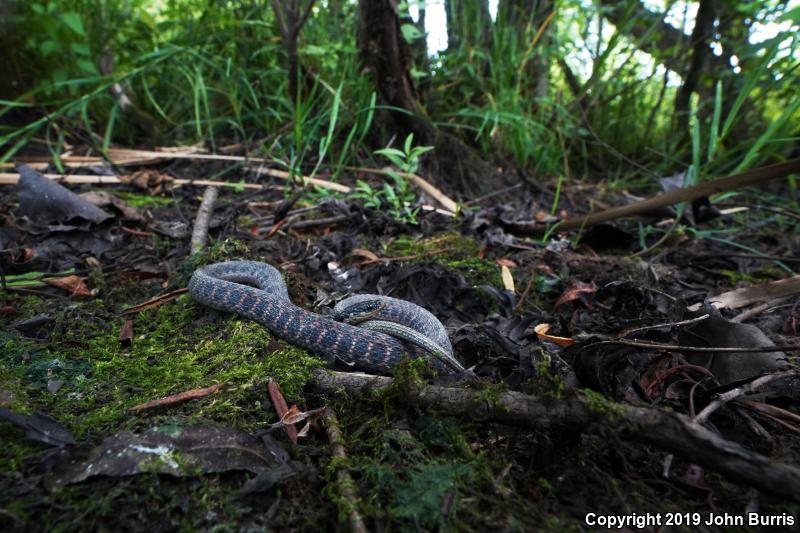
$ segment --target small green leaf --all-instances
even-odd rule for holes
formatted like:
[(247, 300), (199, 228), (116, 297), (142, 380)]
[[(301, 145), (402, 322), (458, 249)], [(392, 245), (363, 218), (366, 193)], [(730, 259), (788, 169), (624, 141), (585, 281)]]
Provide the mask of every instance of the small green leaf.
[(46, 40), (39, 45), (39, 50), (43, 57), (48, 57), (54, 52), (59, 49), (59, 44), (52, 40)]
[(63, 22), (71, 29), (76, 33), (82, 36), (85, 36), (85, 31), (82, 20), (79, 14), (75, 12), (65, 12), (61, 17)]
[(377, 154), (384, 155), (388, 157), (390, 154), (395, 156), (404, 157), (405, 153), (397, 149), (391, 148), (385, 148), (374, 151)]
[(35, 3), (30, 5), (31, 9), (35, 14), (40, 15), (44, 15), (45, 13), (45, 8), (41, 4)]
[(410, 154), (413, 141), (413, 133), (410, 133), (406, 138), (404, 144), (404, 151), (406, 155)]
[(75, 42), (70, 44), (70, 49), (74, 52), (79, 55), (88, 57), (90, 54), (90, 48), (88, 44), (84, 43)]
[(310, 44), (305, 46), (301, 49), (302, 53), (313, 56), (323, 56), (328, 54), (329, 50), (324, 47)]
[(410, 43), (418, 38), (422, 37), (422, 34), (416, 26), (412, 24), (401, 24), (401, 32), (406, 42)]
[(89, 74), (98, 75), (99, 73), (96, 67), (92, 62), (85, 59), (77, 59), (75, 63), (83, 72)]

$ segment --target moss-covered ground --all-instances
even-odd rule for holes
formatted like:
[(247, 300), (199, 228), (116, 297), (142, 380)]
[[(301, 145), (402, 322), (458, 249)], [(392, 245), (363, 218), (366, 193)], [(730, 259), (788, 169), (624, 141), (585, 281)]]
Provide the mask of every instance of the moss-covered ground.
[[(356, 506), (371, 527), (389, 531), (445, 530), (584, 531), (584, 512), (619, 513), (643, 510), (689, 512), (708, 508), (708, 494), (686, 492), (665, 481), (652, 483), (661, 459), (616, 438), (544, 433), (424, 412), (404, 402), (404, 388), (418, 386), (426, 379), (424, 369), (412, 363), (400, 369), (396, 385), (388, 391), (320, 398), (307, 386), (313, 369), (324, 362), (271, 336), (260, 325), (196, 305), (186, 294), (136, 314), (124, 315), (122, 311), (163, 291), (160, 283), (138, 282), (119, 283), (97, 271), (89, 281), (99, 291), (93, 299), (55, 298), (8, 291), (1, 301), (16, 313), (0, 315), (0, 390), (4, 406), (17, 412), (48, 414), (71, 431), (84, 451), (120, 431), (143, 431), (154, 426), (217, 426), (257, 433), (278, 419), (267, 394), (267, 381), (277, 381), (289, 403), (306, 409), (330, 404), (339, 417), (348, 454), (345, 463), (353, 477), (358, 497)], [(296, 460), (311, 468), (308, 474), (289, 479), (266, 493), (241, 497), (236, 493), (252, 474), (233, 472), (176, 478), (152, 473), (123, 478), (99, 477), (49, 493), (39, 483), (52, 453), (47, 447), (27, 441), (23, 429), (0, 420), (0, 521), (5, 529), (61, 531), (108, 530), (344, 530), (351, 503), (342, 499), (325, 433), (313, 431), (294, 448), (281, 433), (273, 433)], [(484, 258), (475, 240), (453, 231), (424, 239), (403, 235), (381, 243), (364, 242), (382, 255), (412, 263), (436, 263), (465, 277), (470, 284), (502, 287), (500, 269), (493, 257)], [(183, 287), (197, 265), (233, 258), (278, 260), (240, 241), (225, 240), (170, 273), (170, 289)], [(561, 282), (555, 272), (533, 266), (514, 271), (518, 285), (530, 281), (534, 288), (523, 308), (536, 309)], [(219, 383), (225, 384), (216, 394), (158, 409), (132, 412), (130, 408), (147, 401)], [(563, 384), (543, 361), (533, 390), (557, 399), (563, 392)], [(24, 338), (13, 325), (43, 314), (51, 319), (39, 338)], [(745, 504), (746, 497), (710, 473), (706, 479), (725, 493), (727, 507)], [(495, 401), (504, 386), (488, 382), (473, 384), (487, 403)], [(134, 319), (131, 342), (119, 341), (120, 331), (128, 318)], [(173, 243), (162, 237), (153, 244), (155, 254), (168, 254)], [(287, 275), (295, 301), (308, 300), (293, 287), (294, 274)], [(597, 395), (597, 409), (605, 409), (608, 401)]]

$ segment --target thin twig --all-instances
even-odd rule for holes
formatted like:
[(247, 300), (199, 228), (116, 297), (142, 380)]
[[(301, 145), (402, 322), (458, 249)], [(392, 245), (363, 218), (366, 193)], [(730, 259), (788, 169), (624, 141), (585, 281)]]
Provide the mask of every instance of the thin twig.
[(344, 440), (337, 417), (331, 408), (324, 420), (325, 430), (332, 448), (332, 455), (336, 465), (337, 488), (348, 509), (348, 520), (351, 531), (357, 533), (366, 533), (367, 529), (357, 507), (358, 499), (355, 490), (355, 484), (346, 466), (347, 462), (347, 454), (344, 445)]
[(219, 191), (217, 187), (210, 186), (206, 188), (201, 204), (198, 209), (191, 238), (191, 246), (190, 251), (191, 255), (195, 255), (205, 248), (208, 238), (209, 227), (212, 213)]
[(741, 323), (760, 314), (766, 310), (771, 307), (772, 303), (763, 303), (750, 309), (744, 311), (740, 313), (734, 317), (730, 319), (730, 322), (735, 323)]
[(699, 317), (682, 321), (670, 323), (666, 323), (642, 327), (627, 331), (621, 337), (628, 337), (634, 334), (649, 330), (656, 329), (679, 327), (687, 325), (706, 320), (710, 316), (706, 314)]
[(701, 423), (705, 422), (711, 414), (724, 404), (741, 396), (755, 392), (763, 385), (774, 380), (799, 374), (794, 368), (790, 370), (763, 375), (740, 387), (718, 394), (694, 419), (696, 422)]
[(607, 340), (589, 343), (587, 346), (607, 345), (620, 345), (648, 349), (683, 352), (704, 353), (765, 353), (787, 351), (800, 351), (800, 346), (796, 345), (778, 345), (770, 347), (707, 347), (674, 345), (654, 343), (643, 341), (635, 341), (619, 339), (617, 340)]

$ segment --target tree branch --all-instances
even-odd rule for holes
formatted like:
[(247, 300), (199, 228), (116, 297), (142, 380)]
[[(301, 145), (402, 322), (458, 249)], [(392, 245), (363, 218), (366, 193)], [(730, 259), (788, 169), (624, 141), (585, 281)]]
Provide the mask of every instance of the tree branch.
[[(693, 462), (763, 491), (791, 500), (800, 501), (800, 469), (792, 465), (774, 461), (724, 438), (684, 415), (664, 410), (618, 403), (579, 393), (571, 397), (558, 399), (539, 398), (512, 391), (503, 392), (489, 400), (480, 391), (431, 385), (404, 390), (404, 397), (411, 403), (449, 415), (466, 416), (486, 422), (525, 426), (545, 430), (568, 430), (605, 433), (610, 429), (621, 432), (631, 438), (684, 456)], [(343, 391), (353, 393), (384, 389), (394, 384), (393, 378), (354, 373), (331, 372), (319, 369), (314, 373), (317, 389), (328, 394)]]

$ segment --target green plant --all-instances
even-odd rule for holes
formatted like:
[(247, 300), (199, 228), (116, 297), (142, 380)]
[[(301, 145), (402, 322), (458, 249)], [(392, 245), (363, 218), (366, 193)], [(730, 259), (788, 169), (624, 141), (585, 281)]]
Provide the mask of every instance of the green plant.
[[(101, 75), (92, 59), (92, 51), (81, 13), (59, 6), (56, 1), (45, 2), (33, 2), (28, 5), (30, 12), (27, 16), (17, 15), (17, 22), (27, 19), (37, 25), (36, 31), (31, 33), (25, 43), (26, 48), (35, 53), (51, 67), (49, 71), (49, 84), (43, 87), (43, 91), (46, 96), (52, 96), (56, 85), (75, 77), (97, 76)], [(72, 95), (76, 94), (77, 88), (74, 84), (66, 87)]]
[(413, 146), (413, 133), (407, 136), (402, 150), (394, 148), (385, 148), (377, 150), (374, 153), (385, 157), (402, 172), (402, 174), (392, 170), (387, 171), (395, 186), (384, 183), (382, 190), (377, 193), (367, 184), (359, 184), (361, 197), (374, 203), (380, 196), (389, 204), (388, 213), (394, 218), (405, 223), (416, 224), (419, 208), (410, 209), (409, 204), (415, 200), (415, 194), (410, 189), (407, 176), (416, 172), (419, 166), (421, 155), (434, 149), (432, 146)]

